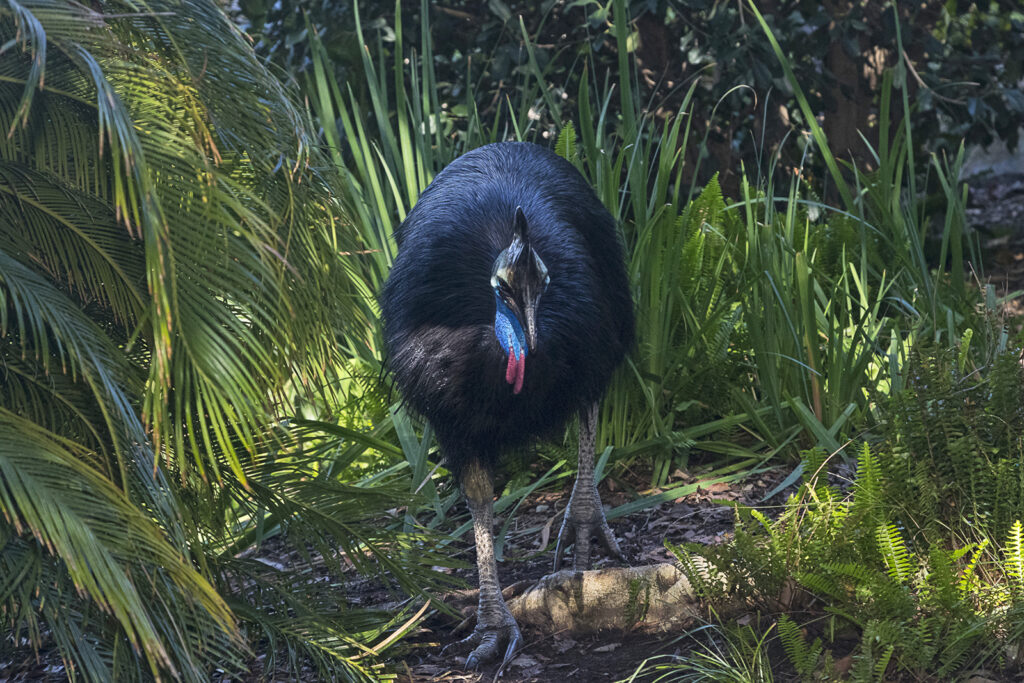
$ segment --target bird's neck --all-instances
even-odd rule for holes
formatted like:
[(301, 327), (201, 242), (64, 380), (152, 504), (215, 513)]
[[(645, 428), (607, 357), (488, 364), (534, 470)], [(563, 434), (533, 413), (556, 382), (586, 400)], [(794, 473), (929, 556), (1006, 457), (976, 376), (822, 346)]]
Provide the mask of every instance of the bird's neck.
[(513, 353), (517, 359), (525, 358), (527, 348), (525, 334), (518, 319), (497, 293), (495, 293), (496, 306), (495, 321), (494, 327), (496, 336), (506, 354)]
[(505, 372), (505, 381), (512, 386), (514, 394), (520, 394), (524, 383), (527, 346), (524, 332), (518, 319), (511, 310), (502, 300), (500, 296), (496, 291), (495, 334), (500, 344), (505, 350), (507, 360)]

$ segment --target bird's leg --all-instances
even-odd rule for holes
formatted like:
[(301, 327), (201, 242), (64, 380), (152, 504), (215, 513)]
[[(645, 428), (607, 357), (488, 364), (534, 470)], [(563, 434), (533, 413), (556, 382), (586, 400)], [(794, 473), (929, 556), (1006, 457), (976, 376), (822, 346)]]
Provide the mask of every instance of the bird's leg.
[(595, 403), (579, 413), (579, 460), (577, 477), (558, 537), (554, 560), (554, 571), (560, 570), (563, 551), (574, 542), (574, 570), (581, 571), (589, 568), (591, 557), (591, 538), (596, 535), (601, 545), (612, 555), (624, 562), (624, 557), (606, 520), (594, 477), (594, 456), (599, 403)]
[(466, 668), (475, 669), (482, 663), (495, 658), (503, 650), (503, 663), (511, 659), (522, 643), (521, 633), (501, 594), (493, 545), (493, 484), (491, 474), (475, 461), (466, 466), (463, 477), (463, 490), (473, 517), (478, 569), (479, 597), (476, 626), (472, 634), (460, 643), (475, 647), (466, 659)]

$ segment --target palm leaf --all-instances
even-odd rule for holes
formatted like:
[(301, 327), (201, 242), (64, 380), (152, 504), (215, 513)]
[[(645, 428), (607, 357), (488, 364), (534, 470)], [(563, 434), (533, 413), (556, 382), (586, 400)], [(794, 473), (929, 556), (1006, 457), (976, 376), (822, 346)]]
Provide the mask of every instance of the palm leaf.
[(308, 117), (254, 55), (238, 30), (210, 0), (139, 4), (125, 0), (94, 6), (48, 0), (0, 2), (0, 127), (10, 134), (0, 140), (0, 475), (0, 613), (36, 647), (50, 637), (73, 672), (92, 680), (208, 679), (213, 667), (243, 671), (248, 653), (243, 636), (285, 648), (294, 672), (309, 657), (326, 676), (360, 677), (370, 670), (351, 659), (392, 623), (380, 615), (345, 608), (340, 588), (321, 597), (302, 578), (303, 567), (272, 577), (238, 557), (281, 530), (298, 544), (338, 566), (338, 548), (362, 570), (380, 572), (411, 593), (431, 581), (429, 538), (418, 534), (388, 537), (385, 510), (408, 502), (408, 481), (351, 486), (326, 475), (304, 441), (280, 437), (276, 426), (298, 403), (328, 397), (343, 365), (335, 339), (343, 320), (365, 320), (366, 308), (339, 253), (353, 250), (332, 191), (339, 170), (321, 160)]
[[(41, 432), (34, 424), (0, 409), (0, 510), (17, 534), (27, 533), (48, 552), (61, 560), (76, 589), (88, 596), (95, 605), (111, 614), (123, 630), (132, 646), (143, 650), (154, 674), (165, 669), (176, 676), (181, 663), (173, 649), (191, 653), (192, 648), (169, 639), (165, 619), (158, 618), (165, 609), (192, 616), (187, 621), (204, 621), (202, 633), (222, 632), (222, 649), (236, 638), (232, 614), (210, 585), (199, 577), (181, 554), (165, 541), (162, 531), (105, 478), (82, 462), (72, 444)], [(7, 601), (14, 586), (0, 594), (0, 602)], [(148, 575), (151, 580), (138, 584), (140, 577)], [(188, 638), (183, 632), (177, 639)]]

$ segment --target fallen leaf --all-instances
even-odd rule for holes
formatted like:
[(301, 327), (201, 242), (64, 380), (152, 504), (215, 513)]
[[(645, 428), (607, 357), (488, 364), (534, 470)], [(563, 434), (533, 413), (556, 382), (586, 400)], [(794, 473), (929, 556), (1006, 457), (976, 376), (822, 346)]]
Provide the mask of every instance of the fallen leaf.
[(285, 571), (285, 566), (281, 563), (268, 558), (256, 557), (255, 560), (265, 565), (278, 571)]
[(549, 518), (545, 525), (542, 528), (540, 534), (540, 548), (546, 548), (550, 539), (551, 531), (553, 523), (557, 516), (556, 515)]
[(612, 652), (621, 646), (621, 643), (617, 642), (613, 642), (598, 647), (591, 650), (596, 653)]
[(539, 666), (539, 662), (533, 657), (527, 654), (520, 654), (511, 662), (512, 666), (523, 668), (535, 667)]
[(556, 638), (554, 642), (554, 649), (560, 653), (564, 653), (572, 649), (578, 645), (577, 641), (571, 638), (565, 637), (567, 638)]

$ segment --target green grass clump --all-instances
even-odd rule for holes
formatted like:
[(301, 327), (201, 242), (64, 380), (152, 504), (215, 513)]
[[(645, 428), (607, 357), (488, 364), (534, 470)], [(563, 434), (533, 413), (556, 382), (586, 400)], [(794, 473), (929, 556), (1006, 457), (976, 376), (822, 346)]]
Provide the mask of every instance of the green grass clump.
[[(401, 12), (396, 11), (395, 42), (374, 39), (357, 20), (358, 39), (370, 43), (362, 58), (368, 93), (362, 99), (336, 80), (325, 50), (313, 41), (313, 67), (306, 85), (329, 154), (342, 177), (341, 196), (359, 246), (341, 257), (361, 293), (354, 300), (361, 323), (341, 338), (351, 374), (373, 377), (382, 365), (375, 298), (396, 251), (391, 234), (437, 171), (464, 151), (497, 140), (527, 140), (550, 146), (580, 169), (622, 227), (637, 311), (636, 348), (610, 388), (602, 411), (600, 444), (614, 446), (611, 462), (653, 462), (651, 485), (660, 486), (697, 451), (712, 454), (718, 464), (742, 462), (746, 468), (780, 453), (794, 458), (799, 449), (817, 445), (831, 452), (852, 435), (877, 423), (876, 398), (898, 385), (907, 350), (918, 339), (954, 341), (976, 320), (980, 292), (965, 285), (964, 187), (956, 181), (960, 160), (934, 163), (928, 183), (950, 210), (936, 215), (923, 200), (909, 142), (910, 125), (890, 125), (891, 97), (904, 96), (898, 71), (885, 79), (876, 169), (868, 172), (845, 166), (831, 156), (825, 135), (809, 112), (811, 131), (801, 141), (806, 168), (780, 169), (777, 155), (757, 183), (741, 182), (739, 198), (724, 197), (715, 179), (702, 189), (692, 185), (698, 169), (686, 165), (684, 151), (707, 144), (691, 136), (693, 95), (701, 77), (692, 81), (676, 113), (663, 121), (645, 113), (629, 51), (626, 3), (613, 2), (611, 32), (618, 42), (620, 60), (615, 72), (599, 73), (583, 58), (574, 112), (552, 93), (536, 60), (526, 59), (517, 86), (487, 120), (482, 119), (469, 96), (457, 112), (439, 108), (429, 25), (420, 24), (422, 55), (403, 52)], [(926, 235), (939, 234), (939, 263), (925, 251)], [(542, 118), (560, 123), (557, 139), (535, 124)], [(815, 189), (809, 180), (819, 167), (827, 173)], [(842, 202), (837, 208), (819, 198), (833, 193)], [(791, 82), (799, 101), (806, 106), (798, 83)], [(531, 37), (522, 29), (527, 53)]]

